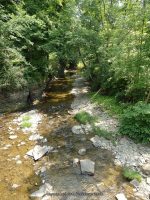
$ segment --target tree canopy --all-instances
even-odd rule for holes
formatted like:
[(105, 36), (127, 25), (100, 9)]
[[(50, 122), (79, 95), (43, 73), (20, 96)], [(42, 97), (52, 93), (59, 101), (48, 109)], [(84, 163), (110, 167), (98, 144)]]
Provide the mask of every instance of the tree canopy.
[(91, 83), (92, 89), (95, 90), (101, 89), (105, 94), (115, 95), (118, 100), (129, 101), (135, 102), (139, 100), (149, 101), (150, 91), (150, 19), (149, 15), (150, 11), (150, 3), (146, 0), (53, 0), (35, 0), (11, 0), (7, 1), (1, 0), (0, 5), (0, 50), (0, 91), (20, 90), (24, 88), (30, 88), (34, 84), (42, 84), (47, 81), (49, 75), (53, 75), (64, 76), (64, 69), (71, 67), (72, 69), (80, 62), (83, 66), (82, 70), (84, 74)]

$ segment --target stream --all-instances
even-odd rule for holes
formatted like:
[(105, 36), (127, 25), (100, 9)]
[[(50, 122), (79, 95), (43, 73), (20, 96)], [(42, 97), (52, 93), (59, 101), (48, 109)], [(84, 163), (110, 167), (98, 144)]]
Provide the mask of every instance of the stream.
[[(48, 91), (44, 93), (42, 100), (34, 102), (35, 104), (31, 110), (24, 110), (14, 113), (4, 114), (0, 116), (0, 200), (27, 200), (31, 199), (52, 200), (76, 200), (80, 199), (85, 200), (108, 200), (115, 200), (116, 194), (123, 192), (129, 200), (141, 199), (133, 196), (133, 189), (122, 176), (122, 168), (113, 164), (114, 157), (111, 152), (105, 149), (95, 148), (90, 140), (91, 137), (93, 137), (93, 133), (85, 134), (74, 134), (72, 131), (72, 127), (79, 124), (74, 119), (73, 109), (71, 106), (76, 97), (72, 93), (75, 76), (68, 76), (64, 79), (55, 79), (50, 85)], [(74, 165), (73, 163), (75, 159), (88, 159), (95, 162), (95, 171), (94, 176), (84, 175), (81, 172), (79, 164)], [(36, 161), (31, 157), (25, 154), (36, 146), (35, 145), (54, 147), (52, 151), (46, 152), (41, 158)], [(48, 193), (55, 193), (55, 195), (50, 195), (46, 194), (40, 197), (31, 197), (34, 192), (39, 190), (43, 184), (48, 184), (49, 189), (47, 189)], [(23, 127), (23, 120), (31, 122), (31, 127)], [(38, 133), (39, 138), (35, 141), (31, 140), (30, 136)], [(85, 155), (79, 155), (78, 151), (83, 148), (87, 149)], [(95, 196), (90, 194), (95, 192)]]

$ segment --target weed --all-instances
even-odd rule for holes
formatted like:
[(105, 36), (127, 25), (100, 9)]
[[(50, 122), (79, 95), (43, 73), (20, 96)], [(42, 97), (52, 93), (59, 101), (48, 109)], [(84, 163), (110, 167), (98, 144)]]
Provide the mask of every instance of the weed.
[(84, 111), (77, 113), (74, 118), (79, 122), (82, 124), (91, 123), (93, 123), (96, 119), (96, 118), (92, 116), (88, 113)]
[(30, 128), (32, 125), (32, 123), (28, 121), (23, 121), (21, 125), (21, 128)]
[(141, 182), (142, 177), (139, 172), (136, 171), (129, 168), (124, 168), (123, 172), (123, 176), (128, 180), (134, 180), (135, 179), (139, 182)]

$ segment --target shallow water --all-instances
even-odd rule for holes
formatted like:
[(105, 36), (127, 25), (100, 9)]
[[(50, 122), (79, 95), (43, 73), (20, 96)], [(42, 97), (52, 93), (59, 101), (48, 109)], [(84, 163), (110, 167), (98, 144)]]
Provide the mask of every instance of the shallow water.
[[(21, 112), (10, 113), (12, 114), (6, 114), (0, 117), (0, 137), (0, 200), (9, 200), (13, 197), (13, 200), (28, 200), (30, 199), (29, 195), (34, 191), (39, 189), (43, 181), (49, 182), (53, 186), (54, 192), (86, 192), (88, 193), (99, 192), (100, 196), (96, 197), (92, 196), (82, 196), (54, 197), (49, 199), (68, 199), (72, 200), (79, 199), (115, 199), (115, 195), (121, 191), (125, 193), (129, 200), (135, 199), (133, 196), (132, 186), (131, 188), (122, 177), (122, 169), (114, 165), (113, 160), (113, 155), (108, 151), (94, 148), (92, 144), (89, 140), (93, 135), (75, 135), (71, 132), (71, 128), (77, 123), (69, 113), (71, 103), (74, 97), (70, 93), (72, 86), (73, 78), (69, 77), (68, 78), (55, 80), (50, 84), (49, 90), (45, 93), (43, 98), (40, 102), (36, 101), (34, 108), (38, 110), (43, 116), (41, 123), (38, 126), (38, 133), (48, 139), (46, 144), (55, 147), (56, 152), (50, 153), (35, 163), (31, 158), (24, 157), (27, 151), (31, 149), (37, 143), (28, 140), (29, 135), (23, 134), (22, 130), (12, 123), (12, 120), (19, 116)], [(95, 162), (95, 176), (89, 176), (81, 175), (80, 168), (78, 167), (73, 167), (72, 162), (74, 158), (84, 159), (87, 158)], [(15, 134), (17, 134), (18, 138), (10, 141), (8, 132), (10, 125), (14, 130)], [(78, 155), (78, 150), (84, 146), (87, 150), (85, 157)], [(12, 159), (19, 154), (22, 164), (16, 164), (16, 160)], [(44, 165), (47, 171), (37, 174)], [(20, 186), (16, 189), (12, 188), (13, 183)], [(22, 141), (26, 142), (26, 144), (21, 146), (17, 146)], [(8, 149), (4, 149), (8, 144), (12, 145)]]

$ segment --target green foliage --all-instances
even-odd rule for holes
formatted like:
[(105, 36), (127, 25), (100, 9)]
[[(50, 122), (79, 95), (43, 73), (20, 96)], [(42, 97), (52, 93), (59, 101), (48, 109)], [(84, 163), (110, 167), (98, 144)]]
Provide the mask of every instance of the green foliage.
[(91, 116), (88, 112), (83, 111), (81, 112), (76, 114), (74, 118), (79, 122), (82, 124), (91, 123), (92, 123), (96, 120), (95, 117)]
[(92, 129), (94, 134), (99, 135), (97, 136), (103, 137), (109, 140), (114, 140), (115, 134), (116, 133), (110, 132), (105, 130), (100, 128), (100, 127), (93, 126)]
[(80, 2), (80, 13), (81, 27), (79, 27), (80, 45), (80, 57), (84, 64), (84, 69), (86, 76), (91, 82), (91, 87), (94, 91), (101, 88), (107, 92), (108, 94), (115, 95), (119, 100), (131, 102), (136, 102), (140, 100), (145, 100), (150, 86), (150, 80), (149, 65), (150, 59), (149, 55), (150, 35), (150, 26), (149, 21), (150, 3), (145, 1), (142, 4), (139, 0), (134, 4), (130, 3), (130, 1), (112, 1), (106, 0), (102, 1), (94, 0), (84, 0)]
[(120, 128), (120, 133), (124, 135), (127, 135), (134, 139), (138, 141), (146, 142), (150, 142), (150, 104), (146, 104), (142, 102), (140, 102), (132, 106), (131, 106), (127, 109), (125, 111), (123, 115), (122, 116)]
[(123, 114), (123, 112), (127, 106), (127, 104), (119, 103), (114, 97), (106, 96), (100, 94), (96, 94), (92, 92), (93, 93), (89, 93), (89, 95), (91, 99), (92, 102), (97, 104), (98, 105), (103, 109), (107, 110), (109, 114), (114, 115), (118, 117), (120, 117), (121, 114)]
[(21, 124), (21, 128), (30, 128), (32, 125), (32, 123), (28, 121), (23, 121)]
[(123, 173), (123, 175), (126, 179), (130, 181), (135, 179), (139, 182), (141, 182), (142, 178), (142, 177), (139, 172), (133, 170), (129, 168), (124, 168)]
[(26, 115), (24, 116), (23, 116), (22, 120), (24, 121), (28, 121), (32, 118), (30, 116)]

